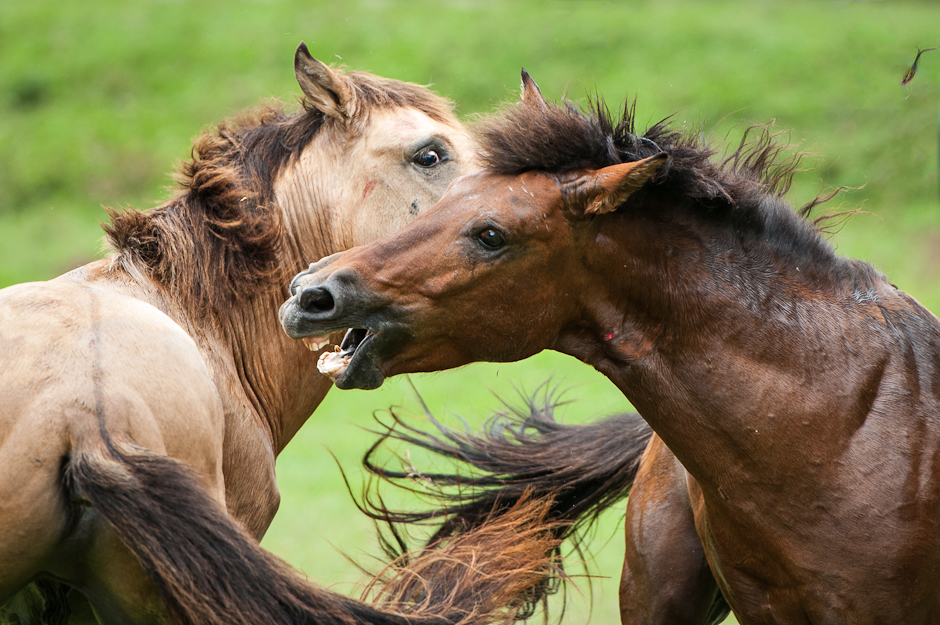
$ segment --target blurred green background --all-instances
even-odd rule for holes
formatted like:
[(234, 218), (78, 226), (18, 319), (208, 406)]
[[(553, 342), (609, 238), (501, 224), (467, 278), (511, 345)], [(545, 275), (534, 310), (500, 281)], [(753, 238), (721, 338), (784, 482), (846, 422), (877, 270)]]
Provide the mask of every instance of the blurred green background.
[[(296, 101), (291, 55), (301, 39), (323, 61), (428, 85), (458, 103), (461, 117), (482, 113), (517, 94), (520, 67), (531, 72), (547, 97), (601, 95), (613, 106), (635, 96), (640, 127), (671, 115), (678, 127), (706, 134), (719, 147), (734, 142), (747, 125), (772, 121), (810, 156), (791, 193), (794, 205), (841, 185), (865, 188), (840, 195), (831, 209), (862, 208), (833, 238), (841, 253), (870, 261), (935, 312), (940, 310), (940, 202), (938, 198), (938, 111), (940, 107), (940, 51), (923, 55), (914, 82), (903, 88), (899, 81), (920, 47), (940, 45), (940, 9), (935, 2), (609, 2), (457, 1), (453, 2), (233, 0), (223, 3), (164, 0), (57, 2), (36, 0), (0, 3), (0, 286), (51, 277), (101, 255), (101, 206), (148, 208), (170, 196), (175, 163), (186, 156), (198, 131), (267, 97)], [(376, 550), (369, 523), (354, 509), (327, 448), (333, 451), (359, 488), (358, 459), (373, 437), (360, 428), (370, 425), (372, 411), (394, 404), (417, 405), (408, 383), (397, 379), (377, 392), (333, 392), (278, 462), (283, 505), (264, 543), (320, 583), (354, 594), (362, 576), (340, 550), (367, 563)], [(512, 398), (515, 387), (533, 390), (548, 377), (569, 390), (562, 418), (574, 423), (628, 407), (615, 388), (587, 367), (555, 354), (542, 354), (521, 364), (470, 366), (459, 371), (411, 377), (436, 413), (456, 412), (474, 422), (498, 405), (494, 393)], [(593, 623), (617, 622), (616, 587), (623, 551), (617, 514), (609, 514), (591, 544), (596, 574)], [(585, 623), (588, 611), (587, 585), (569, 594), (568, 623)]]

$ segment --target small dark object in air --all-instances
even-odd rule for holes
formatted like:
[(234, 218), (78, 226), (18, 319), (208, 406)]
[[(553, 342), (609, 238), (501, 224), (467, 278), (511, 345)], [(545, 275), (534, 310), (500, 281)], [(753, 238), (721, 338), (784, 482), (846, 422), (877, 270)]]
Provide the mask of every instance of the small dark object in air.
[(940, 49), (940, 46), (924, 49), (919, 49), (914, 61), (910, 68), (907, 70), (902, 78), (901, 85), (904, 86), (908, 85), (913, 79), (916, 73), (919, 59), (924, 52)]

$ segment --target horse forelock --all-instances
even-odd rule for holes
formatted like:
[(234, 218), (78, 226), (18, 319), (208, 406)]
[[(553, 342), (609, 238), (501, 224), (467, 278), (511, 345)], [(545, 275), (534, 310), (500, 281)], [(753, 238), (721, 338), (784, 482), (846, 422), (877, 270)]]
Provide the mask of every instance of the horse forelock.
[[(292, 268), (281, 268), (284, 216), (275, 202), (274, 183), (282, 169), (301, 154), (316, 136), (327, 127), (324, 114), (305, 103), (299, 112), (288, 114), (281, 103), (267, 104), (219, 124), (196, 139), (189, 160), (180, 164), (178, 181), (181, 191), (175, 198), (148, 212), (129, 210), (123, 212), (109, 211), (110, 223), (104, 226), (108, 242), (115, 253), (114, 261), (134, 274), (143, 272), (161, 284), (192, 315), (225, 315), (237, 298), (248, 292), (281, 288)], [(345, 74), (356, 98), (352, 122), (364, 122), (372, 111), (400, 107), (412, 107), (443, 123), (458, 125), (449, 101), (417, 85), (379, 77), (363, 72)]]
[(565, 99), (560, 105), (546, 102), (545, 106), (530, 106), (520, 103), (508, 107), (496, 115), (482, 118), (474, 127), (481, 144), (480, 153), (485, 167), (497, 174), (516, 175), (533, 170), (560, 173), (586, 168), (598, 168), (639, 160), (665, 151), (671, 157), (654, 181), (667, 181), (695, 197), (711, 199), (723, 198), (729, 203), (743, 203), (755, 200), (753, 193), (783, 195), (789, 188), (790, 180), (799, 167), (800, 155), (783, 162), (779, 157), (791, 146), (777, 144), (775, 140), (780, 134), (771, 132), (767, 126), (754, 126), (746, 131), (739, 146), (719, 163), (712, 161), (717, 151), (705, 144), (697, 133), (684, 134), (671, 127), (668, 118), (653, 125), (640, 136), (635, 129), (635, 101), (626, 101), (616, 117), (601, 98), (592, 98), (584, 109)]
[[(839, 264), (830, 244), (821, 235), (833, 218), (843, 217), (845, 213), (809, 220), (811, 211), (843, 189), (814, 199), (797, 212), (783, 199), (795, 173), (801, 171), (802, 156), (767, 124), (747, 128), (737, 146), (722, 157), (702, 139), (701, 133), (682, 133), (670, 125), (668, 118), (649, 127), (642, 135), (635, 131), (635, 102), (626, 102), (618, 114), (612, 113), (601, 98), (593, 98), (584, 108), (564, 99), (560, 105), (547, 102), (542, 107), (519, 102), (477, 122), (474, 129), (480, 145), (480, 156), (485, 169), (497, 174), (515, 176), (527, 171), (562, 173), (588, 168), (597, 169), (625, 162), (636, 161), (664, 152), (670, 157), (642, 191), (648, 198), (667, 193), (670, 198), (684, 198), (692, 208), (690, 220), (720, 224), (734, 234), (771, 242), (774, 254), (805, 256), (833, 265), (832, 274), (842, 276), (846, 268)], [(871, 280), (867, 274), (857, 279)]]
[(425, 114), (433, 120), (446, 124), (455, 126), (459, 124), (453, 112), (454, 106), (453, 102), (431, 91), (426, 87), (412, 83), (385, 78), (365, 72), (350, 72), (344, 75), (352, 90), (355, 100), (354, 115), (365, 119), (371, 111), (399, 108), (413, 108)]

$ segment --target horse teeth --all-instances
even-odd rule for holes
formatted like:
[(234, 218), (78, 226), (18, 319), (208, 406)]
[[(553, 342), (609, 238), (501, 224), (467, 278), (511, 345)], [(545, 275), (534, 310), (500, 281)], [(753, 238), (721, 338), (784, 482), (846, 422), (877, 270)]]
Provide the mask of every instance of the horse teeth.
[(329, 344), (329, 337), (307, 337), (301, 340), (310, 351), (314, 352), (318, 351), (324, 347)]

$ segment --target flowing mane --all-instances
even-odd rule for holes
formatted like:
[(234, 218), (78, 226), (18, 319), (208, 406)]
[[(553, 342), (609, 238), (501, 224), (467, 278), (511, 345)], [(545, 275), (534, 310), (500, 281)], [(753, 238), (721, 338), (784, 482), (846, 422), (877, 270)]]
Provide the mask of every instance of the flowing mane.
[(565, 99), (559, 106), (545, 101), (540, 106), (512, 105), (496, 115), (481, 119), (476, 126), (482, 162), (493, 173), (516, 176), (529, 170), (560, 174), (587, 168), (597, 169), (617, 164), (637, 161), (665, 151), (669, 158), (642, 192), (636, 194), (629, 202), (658, 193), (688, 199), (694, 207), (694, 221), (725, 225), (730, 236), (743, 237), (753, 244), (765, 244), (770, 256), (796, 258), (794, 266), (813, 267), (815, 277), (825, 274), (836, 283), (847, 281), (864, 296), (875, 282), (885, 278), (865, 263), (838, 257), (830, 243), (822, 236), (828, 223), (847, 214), (825, 215), (810, 221), (811, 211), (843, 189), (816, 198), (797, 211), (784, 199), (795, 173), (800, 171), (801, 153), (787, 155), (791, 146), (777, 143), (777, 135), (765, 126), (753, 126), (746, 131), (737, 147), (721, 159), (714, 159), (719, 152), (702, 141), (700, 134), (684, 134), (672, 128), (667, 119), (650, 126), (641, 136), (635, 129), (635, 101), (626, 103), (617, 118), (600, 98), (595, 98), (584, 109)]
[(586, 111), (566, 99), (560, 106), (547, 103), (541, 107), (515, 105), (492, 117), (481, 119), (476, 129), (481, 138), (481, 156), (486, 167), (496, 173), (514, 176), (532, 170), (561, 173), (589, 167), (595, 169), (626, 162), (637, 161), (664, 151), (671, 157), (655, 180), (679, 186), (682, 192), (701, 201), (729, 205), (751, 203), (766, 194), (782, 196), (789, 188), (792, 177), (799, 167), (799, 155), (781, 164), (779, 157), (787, 148), (774, 143), (775, 136), (764, 127), (755, 127), (746, 132), (737, 150), (717, 164), (711, 160), (717, 151), (703, 145), (697, 135), (686, 136), (672, 129), (666, 120), (653, 125), (641, 136), (635, 132), (635, 102), (625, 104), (619, 119), (615, 118), (601, 98), (590, 101)]
[[(269, 104), (226, 121), (201, 135), (193, 144), (190, 161), (181, 163), (178, 183), (182, 190), (172, 199), (149, 212), (108, 210), (111, 223), (104, 225), (108, 245), (114, 250), (113, 261), (131, 273), (142, 272), (166, 288), (177, 301), (195, 314), (224, 314), (240, 293), (283, 287), (285, 275), (295, 270), (278, 266), (282, 229), (281, 214), (275, 203), (273, 184), (282, 168), (303, 151), (324, 126), (325, 115), (305, 98), (300, 112), (286, 113), (283, 104)], [(356, 100), (355, 116), (350, 125), (353, 132), (365, 122), (372, 111), (411, 106), (440, 122), (452, 122), (451, 102), (417, 85), (383, 78), (364, 72), (352, 72), (344, 74)]]

